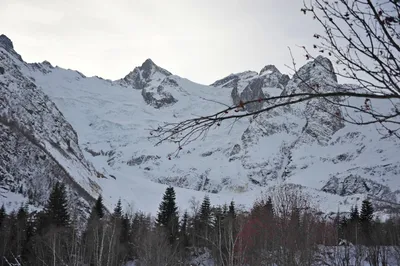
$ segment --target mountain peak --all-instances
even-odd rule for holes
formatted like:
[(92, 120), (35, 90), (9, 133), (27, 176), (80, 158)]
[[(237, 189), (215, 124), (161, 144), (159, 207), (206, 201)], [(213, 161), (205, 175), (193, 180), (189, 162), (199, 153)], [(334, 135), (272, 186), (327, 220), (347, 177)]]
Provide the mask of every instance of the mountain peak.
[(330, 59), (321, 55), (317, 56), (314, 60), (314, 62), (315, 62), (321, 65), (322, 65), (328, 70), (333, 72), (334, 70), (333, 64), (332, 63)]
[(328, 58), (321, 55), (320, 55), (315, 58), (313, 63), (315, 67), (317, 67), (321, 68), (326, 71), (329, 76), (336, 82), (338, 81), (336, 76), (334, 67), (332, 61)]
[(49, 61), (45, 60), (41, 63), (44, 65), (48, 66), (53, 67), (51, 63)]
[(262, 75), (263, 73), (270, 74), (275, 73), (279, 73), (280, 75), (280, 72), (276, 67), (275, 65), (267, 65), (263, 68), (261, 69), (263, 70), (261, 70), (259, 75)]
[(321, 55), (319, 55), (313, 60), (302, 66), (297, 72), (294, 76), (294, 77), (299, 76), (301, 76), (303, 80), (309, 80), (310, 78), (314, 78), (318, 77), (324, 79), (328, 78), (336, 82), (337, 82), (337, 77), (332, 63), (330, 59)]
[(168, 76), (172, 75), (170, 72), (158, 66), (154, 63), (152, 59), (149, 58), (145, 60), (141, 66), (140, 69), (142, 72), (142, 74), (143, 78), (147, 79), (151, 77), (150, 76), (156, 72), (158, 72), (166, 76)]
[(14, 49), (13, 43), (12, 43), (11, 39), (6, 36), (7, 35), (1, 34), (0, 37), (0, 46), (4, 48), (8, 51), (9, 50)]
[(0, 47), (4, 48), (6, 51), (10, 53), (16, 57), (21, 61), (22, 61), (22, 57), (16, 52), (15, 52), (14, 48), (13, 43), (10, 38), (3, 34), (1, 34), (0, 37)]
[(141, 66), (142, 69), (147, 69), (153, 66), (158, 66), (152, 61), (153, 60), (149, 58), (145, 60)]
[(140, 67), (135, 67), (133, 71), (132, 71), (121, 80), (123, 83), (129, 86), (132, 86), (137, 89), (142, 89), (146, 86), (153, 81), (161, 82), (165, 77), (172, 75), (170, 72), (158, 66), (154, 63), (152, 59), (149, 58), (144, 61)]

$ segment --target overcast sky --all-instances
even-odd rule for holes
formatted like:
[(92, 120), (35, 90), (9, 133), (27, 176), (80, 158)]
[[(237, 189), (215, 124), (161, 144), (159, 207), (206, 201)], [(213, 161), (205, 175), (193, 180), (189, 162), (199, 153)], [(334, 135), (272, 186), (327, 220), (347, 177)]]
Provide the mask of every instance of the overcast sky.
[(316, 29), (315, 22), (308, 16), (303, 15), (300, 11), (303, 0), (128, 0), (0, 0), (0, 33), (6, 34), (13, 42), (16, 50), (27, 62), (40, 62), (46, 60), (61, 67), (79, 70), (87, 76), (97, 75), (109, 79), (118, 79), (123, 77), (135, 67), (141, 65), (147, 58), (151, 58), (155, 63), (173, 73), (199, 83), (208, 84), (232, 73), (248, 70), (258, 71), (267, 64), (274, 64), (283, 72), (291, 72), (284, 64), (292, 64), (287, 46), (291, 47), (299, 64), (304, 62), (301, 51), (296, 45), (311, 45), (313, 41), (312, 36)]

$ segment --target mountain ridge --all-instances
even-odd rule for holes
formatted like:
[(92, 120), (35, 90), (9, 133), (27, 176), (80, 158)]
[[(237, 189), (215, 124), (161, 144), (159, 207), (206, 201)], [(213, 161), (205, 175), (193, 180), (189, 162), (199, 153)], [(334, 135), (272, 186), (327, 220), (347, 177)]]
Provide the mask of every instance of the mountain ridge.
[[(146, 129), (163, 123), (180, 121), (194, 116), (210, 114), (221, 109), (219, 102), (231, 105), (242, 101), (308, 90), (301, 82), (305, 79), (325, 90), (337, 88), (337, 77), (328, 71), (331, 63), (328, 58), (318, 57), (325, 66), (310, 62), (301, 67), (292, 78), (282, 73), (272, 65), (267, 65), (258, 72), (248, 71), (229, 75), (208, 86), (195, 83), (171, 73), (148, 59), (121, 79), (113, 81), (95, 77), (87, 77), (79, 72), (52, 66), (49, 62), (29, 64), (19, 60), (17, 56), (6, 51), (3, 46), (0, 66), (6, 70), (0, 77), (0, 88), (6, 92), (10, 86), (17, 86), (16, 91), (22, 91), (23, 80), (28, 80), (37, 87), (34, 94), (44, 94), (62, 112), (59, 117), (70, 123), (72, 132), (77, 131), (74, 150), (89, 167), (91, 174), (82, 169), (83, 177), (71, 176), (83, 182), (80, 186), (93, 197), (103, 193), (108, 208), (112, 207), (121, 196), (126, 198), (123, 203), (127, 209), (130, 205), (153, 213), (157, 208), (161, 195), (166, 186), (173, 185), (177, 188), (178, 201), (185, 209), (191, 196), (201, 199), (205, 194), (210, 194), (214, 204), (228, 202), (233, 199), (247, 207), (262, 193), (272, 193), (275, 187), (285, 185), (303, 189), (323, 209), (334, 212), (341, 206), (344, 211), (364, 197), (372, 196), (397, 202), (400, 186), (395, 177), (400, 170), (395, 156), (400, 144), (394, 139), (380, 139), (374, 127), (359, 128), (345, 123), (338, 117), (332, 117), (318, 110), (323, 106), (335, 114), (339, 108), (333, 104), (329, 105), (318, 99), (265, 113), (255, 118), (239, 120), (234, 127), (225, 125), (209, 133), (207, 138), (185, 147), (178, 157), (169, 160), (169, 155), (177, 148), (170, 142), (156, 148)], [(81, 164), (73, 159), (63, 156), (55, 158), (57, 162)], [(262, 102), (248, 107), (247, 112), (262, 109)], [(40, 129), (25, 126), (26, 130), (35, 133)], [(38, 137), (41, 141), (52, 134), (47, 133)], [(24, 119), (35, 122), (27, 112)], [(8, 101), (13, 97), (3, 94), (2, 98)], [(9, 179), (19, 180), (11, 173)], [(22, 155), (16, 155), (16, 160), (23, 159)], [(6, 118), (16, 118), (7, 113)], [(5, 77), (12, 81), (4, 82)], [(68, 150), (67, 144), (62, 150)]]

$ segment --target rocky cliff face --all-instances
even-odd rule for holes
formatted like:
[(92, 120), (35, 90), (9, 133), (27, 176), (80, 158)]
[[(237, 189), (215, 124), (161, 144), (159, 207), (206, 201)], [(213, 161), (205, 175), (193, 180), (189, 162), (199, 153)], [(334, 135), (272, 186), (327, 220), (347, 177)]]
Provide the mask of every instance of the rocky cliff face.
[(1, 47), (11, 55), (15, 58), (20, 61), (22, 61), (22, 57), (14, 50), (14, 47), (12, 42), (8, 37), (3, 34), (1, 34), (0, 37), (0, 47)]
[(46, 202), (52, 186), (58, 181), (65, 183), (69, 189), (73, 205), (78, 206), (80, 211), (85, 211), (93, 200), (93, 195), (100, 191), (95, 178), (96, 171), (93, 167), (84, 157), (79, 147), (77, 134), (55, 105), (32, 80), (22, 73), (28, 66), (13, 49), (12, 42), (2, 34), (0, 38), (0, 67), (4, 70), (0, 77), (0, 196), (9, 197), (15, 193), (24, 195), (32, 206), (43, 206)]
[[(11, 193), (22, 195), (38, 206), (44, 203), (49, 188), (57, 179), (69, 184), (70, 192), (80, 199), (82, 207), (101, 191), (109, 208), (121, 197), (126, 206), (133, 204), (137, 208), (152, 212), (156, 210), (166, 184), (177, 187), (178, 202), (184, 210), (191, 196), (202, 198), (205, 193), (211, 193), (211, 200), (217, 204), (235, 199), (239, 204), (250, 205), (261, 192), (284, 184), (303, 189), (325, 210), (335, 212), (339, 207), (345, 210), (364, 196), (372, 196), (391, 201), (397, 201), (400, 188), (398, 178), (400, 161), (397, 156), (400, 145), (399, 140), (390, 138), (382, 139), (374, 126), (359, 127), (344, 123), (341, 114), (351, 112), (323, 99), (317, 99), (263, 113), (255, 117), (240, 120), (232, 126), (227, 123), (208, 133), (207, 137), (184, 147), (177, 157), (169, 158), (177, 147), (170, 143), (155, 147), (147, 129), (154, 128), (165, 122), (175, 122), (220, 111), (224, 104), (230, 105), (263, 97), (284, 95), (313, 90), (329, 91), (347, 88), (338, 84), (329, 59), (321, 57), (305, 65), (291, 78), (283, 74), (274, 65), (268, 65), (259, 72), (249, 71), (231, 75), (217, 81), (210, 86), (200, 85), (179, 77), (158, 66), (152, 60), (147, 60), (121, 80), (111, 81), (95, 77), (86, 77), (79, 72), (52, 66), (49, 62), (26, 64), (8, 42), (3, 36), (0, 45), (0, 101), (1, 127), (0, 182), (4, 195)], [(243, 111), (260, 110), (265, 104), (257, 102)], [(385, 103), (376, 101), (373, 106), (386, 107)], [(339, 102), (344, 99), (332, 99)]]
[(172, 96), (172, 94), (165, 89), (165, 85), (178, 86), (170, 79), (167, 78), (172, 75), (172, 74), (166, 70), (156, 65), (151, 59), (147, 59), (140, 67), (136, 67), (135, 69), (122, 79), (116, 82), (124, 86), (129, 87), (134, 89), (141, 90), (144, 101), (148, 104), (156, 108), (159, 108), (173, 104), (178, 101)]
[[(286, 75), (283, 75), (274, 65), (267, 65), (259, 73), (250, 71), (231, 75), (215, 82), (211, 86), (222, 88), (232, 88), (231, 95), (234, 104), (237, 105), (242, 101), (244, 102), (266, 97), (279, 95), (286, 86), (290, 78)], [(245, 110), (249, 112), (259, 110), (264, 104), (256, 102), (246, 106)]]

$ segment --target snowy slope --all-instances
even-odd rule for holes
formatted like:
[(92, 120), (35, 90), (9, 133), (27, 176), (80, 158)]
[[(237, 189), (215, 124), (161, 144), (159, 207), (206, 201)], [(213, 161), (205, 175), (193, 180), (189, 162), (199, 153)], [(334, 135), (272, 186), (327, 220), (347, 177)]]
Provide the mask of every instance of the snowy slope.
[(1, 70), (0, 81), (0, 194), (0, 199), (7, 207), (21, 204), (21, 196), (28, 198), (31, 206), (41, 207), (46, 202), (52, 187), (57, 181), (65, 183), (72, 199), (71, 207), (77, 207), (79, 211), (85, 211), (102, 189), (96, 184), (96, 170), (84, 157), (79, 147), (76, 133), (56, 106), (30, 78), (24, 74), (28, 66), (14, 50), (11, 41), (4, 36), (0, 36), (0, 66)]
[[(233, 128), (228, 122), (209, 132), (208, 137), (185, 147), (177, 158), (167, 159), (178, 147), (168, 143), (154, 147), (154, 141), (149, 139), (149, 129), (165, 122), (177, 121), (218, 111), (224, 106), (219, 103), (230, 104), (259, 97), (305, 90), (297, 79), (281, 74), (274, 66), (268, 65), (259, 72), (249, 71), (231, 75), (208, 86), (197, 84), (168, 72), (148, 59), (124, 78), (116, 81), (105, 80), (97, 77), (86, 77), (79, 72), (51, 66), (48, 62), (37, 64), (20, 64), (20, 70), (25, 78), (32, 77), (35, 85), (48, 95), (77, 133), (80, 148), (84, 156), (106, 178), (96, 178), (107, 204), (111, 208), (120, 197), (128, 208), (132, 207), (155, 213), (166, 186), (171, 184), (177, 188), (177, 200), (182, 209), (188, 208), (191, 196), (201, 200), (205, 193), (210, 193), (212, 202), (216, 204), (233, 200), (247, 207), (263, 192), (271, 194), (275, 187), (286, 184), (297, 188), (301, 188), (313, 198), (313, 202), (325, 211), (347, 210), (353, 204), (369, 194), (391, 200), (397, 200), (400, 184), (397, 178), (400, 166), (396, 153), (399, 149), (399, 141), (392, 139), (382, 139), (374, 126), (361, 128), (343, 123), (340, 118), (333, 118), (317, 109), (322, 106), (336, 112), (336, 107), (316, 100), (288, 108), (279, 109), (271, 113), (261, 115), (254, 119), (244, 119), (236, 123)], [(336, 77), (324, 69), (316, 67), (310, 63), (299, 70), (299, 74), (329, 91), (329, 84), (336, 84)], [(82, 180), (81, 174), (71, 175), (78, 180)], [(88, 173), (86, 179), (83, 183), (93, 180)], [(249, 109), (259, 109), (261, 105), (253, 105)], [(63, 158), (55, 159), (66, 162)], [(378, 106), (386, 104), (373, 103)], [(322, 63), (330, 64), (329, 60)]]
[[(177, 192), (179, 198), (184, 195), (182, 204), (187, 205), (188, 196), (197, 195), (193, 190), (215, 192), (236, 190), (240, 187), (245, 187), (247, 182), (241, 168), (232, 167), (227, 161), (226, 155), (236, 142), (240, 142), (240, 133), (249, 125), (248, 121), (241, 121), (226, 139), (227, 128), (211, 133), (210, 138), (183, 152), (180, 157), (169, 161), (167, 156), (177, 148), (168, 144), (156, 147), (148, 140), (150, 127), (156, 127), (164, 121), (180, 120), (195, 115), (200, 115), (212, 111), (216, 111), (221, 107), (212, 101), (230, 102), (229, 94), (203, 86), (175, 76), (170, 76), (168, 81), (176, 85), (165, 88), (177, 101), (170, 110), (164, 108), (158, 109), (144, 102), (141, 91), (121, 86), (116, 82), (112, 83), (96, 78), (83, 78), (76, 72), (56, 68), (44, 76), (40, 70), (31, 72), (36, 81), (63, 112), (74, 128), (78, 130), (80, 145), (86, 152), (86, 157), (93, 162), (97, 170), (103, 172), (109, 179), (99, 180), (110, 203), (115, 203), (119, 196), (146, 210), (154, 209), (158, 204), (165, 187), (157, 184), (170, 184), (190, 189)], [(148, 208), (140, 204), (152, 204), (152, 208)], [(154, 201), (145, 200), (139, 202), (145, 196)], [(228, 195), (224, 200), (230, 201), (232, 196)], [(196, 193), (202, 198), (205, 193)]]

